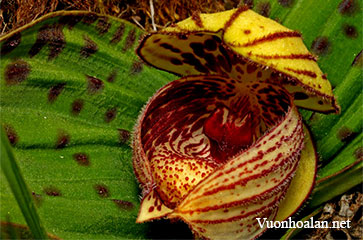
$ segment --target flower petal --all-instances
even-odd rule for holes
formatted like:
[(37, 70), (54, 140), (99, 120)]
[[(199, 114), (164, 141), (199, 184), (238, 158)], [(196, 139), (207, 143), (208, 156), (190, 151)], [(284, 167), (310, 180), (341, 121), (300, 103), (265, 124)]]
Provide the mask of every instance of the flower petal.
[(301, 119), (291, 97), (283, 87), (262, 81), (242, 82), (220, 76), (189, 76), (170, 83), (161, 89), (151, 98), (138, 121), (134, 138), (134, 165), (142, 169), (134, 169), (144, 190), (144, 196), (138, 220), (139, 222), (162, 217), (180, 218), (190, 225), (193, 230), (204, 237), (213, 238), (227, 234), (248, 237), (256, 236), (265, 230), (257, 228), (256, 217), (265, 216), (270, 219), (274, 218), (278, 209), (278, 205), (283, 198), (298, 164), (298, 160), (303, 144), (304, 137)]
[(272, 220), (276, 213), (278, 205), (285, 193), (298, 164), (299, 155), (303, 145), (304, 137), (301, 119), (295, 107), (291, 107), (285, 118), (267, 134), (260, 138), (253, 146), (219, 168), (196, 186), (168, 217), (173, 218), (179, 218), (186, 222), (192, 229), (206, 238), (242, 239), (258, 237), (265, 229), (259, 226), (256, 217), (266, 217)]
[(301, 153), (299, 164), (296, 171), (294, 178), (292, 180), (285, 197), (279, 206), (279, 209), (275, 221), (282, 221), (295, 214), (307, 199), (311, 192), (314, 187), (317, 169), (318, 158), (310, 133), (304, 125), (304, 132), (305, 136), (304, 141), (304, 147)]
[(234, 79), (242, 79), (248, 81), (252, 79), (259, 79), (262, 75), (268, 76), (269, 80), (284, 85), (295, 98), (295, 105), (323, 112), (339, 112), (339, 108), (333, 95), (331, 85), (316, 63), (316, 57), (312, 56), (303, 43), (300, 33), (291, 30), (244, 7), (223, 12), (211, 14), (198, 14), (174, 25), (160, 32), (151, 34), (144, 38), (136, 52), (147, 62), (156, 67), (182, 75), (201, 74), (218, 74), (228, 76)]
[(141, 223), (147, 221), (160, 218), (165, 216), (173, 211), (174, 210), (170, 209), (163, 204), (158, 195), (156, 191), (152, 190), (143, 198), (140, 208), (137, 220), (136, 221), (137, 223)]

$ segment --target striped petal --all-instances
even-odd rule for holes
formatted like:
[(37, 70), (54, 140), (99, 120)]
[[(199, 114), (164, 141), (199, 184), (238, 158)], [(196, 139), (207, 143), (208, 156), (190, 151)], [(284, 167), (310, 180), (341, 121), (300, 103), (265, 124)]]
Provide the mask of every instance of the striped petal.
[(170, 83), (157, 92), (149, 101), (139, 119), (135, 130), (134, 143), (134, 163), (136, 175), (144, 190), (138, 221), (141, 222), (163, 217), (183, 219), (197, 235), (206, 238), (252, 238), (258, 236), (265, 230), (258, 226), (256, 217), (275, 218), (279, 204), (284, 197), (298, 165), (300, 153), (304, 143), (304, 135), (301, 119), (290, 95), (283, 87), (263, 81), (241, 81), (219, 76), (189, 76)]
[(238, 239), (253, 238), (261, 234), (265, 230), (258, 225), (256, 217), (265, 217), (273, 219), (279, 203), (283, 197), (297, 166), (300, 152), (303, 145), (302, 125), (296, 109), (292, 108), (281, 123), (258, 141), (255, 145), (229, 162), (209, 176), (191, 192), (169, 217), (179, 217), (189, 224), (192, 228), (202, 232), (203, 236), (209, 238), (219, 238)]
[(296, 105), (302, 107), (323, 112), (339, 112), (340, 110), (333, 95), (331, 85), (316, 63), (316, 57), (309, 53), (302, 40), (300, 33), (289, 29), (244, 7), (213, 14), (196, 14), (189, 18), (159, 32), (150, 34), (144, 38), (137, 51), (143, 60), (154, 66), (180, 75), (203, 74), (217, 74), (247, 81), (254, 79), (258, 81), (263, 76), (267, 81), (281, 84), (294, 96)]
[(317, 169), (318, 157), (309, 131), (304, 126), (304, 132), (305, 136), (304, 141), (304, 147), (301, 153), (299, 164), (297, 168), (296, 172), (291, 182), (287, 192), (284, 198), (279, 206), (278, 212), (275, 219), (277, 221), (282, 221), (288, 218), (297, 212), (309, 196), (315, 184)]

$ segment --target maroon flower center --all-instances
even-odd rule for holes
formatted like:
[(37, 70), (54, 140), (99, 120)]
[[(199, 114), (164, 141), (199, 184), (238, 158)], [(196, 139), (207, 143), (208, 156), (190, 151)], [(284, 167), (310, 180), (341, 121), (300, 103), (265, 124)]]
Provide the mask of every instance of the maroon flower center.
[(245, 112), (238, 114), (238, 112), (233, 112), (226, 107), (219, 107), (207, 118), (204, 124), (203, 130), (205, 135), (209, 138), (211, 146), (211, 154), (215, 161), (219, 163), (223, 163), (235, 155), (239, 152), (247, 147), (252, 144), (253, 140), (253, 136), (254, 130), (252, 126), (253, 125), (251, 112)]

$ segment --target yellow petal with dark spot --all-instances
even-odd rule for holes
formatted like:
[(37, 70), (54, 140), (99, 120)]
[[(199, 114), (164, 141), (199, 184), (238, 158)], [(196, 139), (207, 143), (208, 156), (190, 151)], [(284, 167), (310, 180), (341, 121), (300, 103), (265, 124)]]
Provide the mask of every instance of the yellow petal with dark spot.
[(340, 109), (333, 95), (330, 83), (316, 62), (316, 57), (311, 54), (304, 44), (300, 33), (289, 29), (270, 19), (262, 16), (242, 6), (242, 8), (211, 14), (197, 14), (162, 31), (146, 36), (140, 45), (138, 53), (146, 62), (158, 68), (182, 75), (199, 74), (216, 74), (225, 75), (235, 79), (242, 79), (248, 81), (262, 75), (268, 76), (270, 82), (277, 82), (285, 87), (295, 98), (295, 104), (301, 107), (322, 112), (331, 112), (338, 113)]

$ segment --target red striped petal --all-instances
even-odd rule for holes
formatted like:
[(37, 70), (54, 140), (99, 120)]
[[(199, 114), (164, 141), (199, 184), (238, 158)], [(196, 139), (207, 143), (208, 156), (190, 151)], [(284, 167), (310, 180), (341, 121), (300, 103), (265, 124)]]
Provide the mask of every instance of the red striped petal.
[[(266, 216), (270, 219), (274, 218), (278, 205), (285, 193), (297, 166), (304, 136), (300, 117), (293, 103), (293, 99), (282, 87), (264, 82), (242, 82), (219, 76), (189, 76), (170, 83), (157, 92), (147, 105), (138, 121), (134, 138), (134, 164), (136, 175), (143, 187), (144, 197), (139, 215), (138, 221), (145, 221), (165, 216), (182, 219), (190, 225), (192, 229), (203, 237), (212, 238), (225, 234), (232, 236), (256, 236), (262, 232), (256, 225), (256, 216)], [(219, 225), (218, 232), (214, 225)]]

